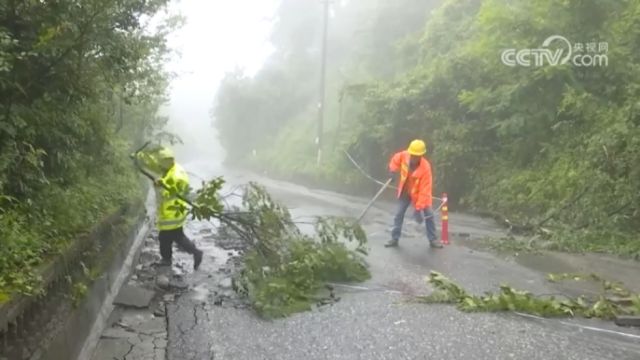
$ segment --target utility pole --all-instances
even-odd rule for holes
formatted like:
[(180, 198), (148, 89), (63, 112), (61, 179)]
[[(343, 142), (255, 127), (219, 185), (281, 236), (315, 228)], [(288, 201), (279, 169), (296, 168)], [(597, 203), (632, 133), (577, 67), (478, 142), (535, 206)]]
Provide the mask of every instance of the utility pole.
[(322, 44), (321, 76), (320, 87), (320, 101), (318, 107), (319, 112), (318, 117), (318, 130), (316, 139), (317, 149), (317, 165), (320, 165), (322, 157), (323, 133), (324, 112), (325, 102), (325, 83), (326, 73), (327, 51), (328, 24), (329, 18), (330, 0), (323, 0), (324, 8), (324, 20)]

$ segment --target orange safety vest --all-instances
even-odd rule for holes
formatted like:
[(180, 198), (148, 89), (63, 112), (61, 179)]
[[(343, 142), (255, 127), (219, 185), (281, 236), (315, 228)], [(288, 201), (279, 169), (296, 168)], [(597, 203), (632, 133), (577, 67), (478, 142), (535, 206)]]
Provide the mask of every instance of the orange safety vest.
[(419, 211), (432, 206), (432, 176), (431, 167), (428, 161), (422, 156), (418, 167), (409, 175), (410, 160), (411, 156), (406, 150), (394, 154), (389, 163), (389, 170), (392, 172), (400, 171), (400, 177), (398, 183), (397, 197), (400, 197), (405, 189), (405, 185), (414, 207)]

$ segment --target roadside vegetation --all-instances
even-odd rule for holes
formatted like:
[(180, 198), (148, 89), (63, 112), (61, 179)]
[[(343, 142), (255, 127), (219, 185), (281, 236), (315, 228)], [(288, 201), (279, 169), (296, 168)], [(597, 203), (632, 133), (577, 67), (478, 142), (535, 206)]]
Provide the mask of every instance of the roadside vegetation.
[[(36, 296), (44, 292), (38, 270), (55, 259), (60, 259), (107, 217), (128, 204), (139, 204), (147, 189), (129, 157), (132, 151), (162, 129), (167, 120), (157, 115), (164, 102), (169, 76), (162, 68), (169, 54), (165, 36), (179, 24), (179, 18), (161, 16), (168, 0), (109, 0), (76, 2), (3, 2), (0, 6), (0, 172), (0, 305), (17, 295)], [(359, 226), (344, 219), (321, 218), (313, 221), (316, 231), (310, 234), (301, 232), (285, 207), (275, 203), (257, 183), (246, 187), (243, 210), (235, 211), (223, 207), (219, 193), (224, 179), (218, 178), (208, 182), (196, 193), (195, 206), (176, 210), (189, 212), (198, 219), (218, 219), (229, 235), (245, 240), (248, 248), (242, 273), (236, 280), (237, 290), (244, 293), (258, 312), (267, 317), (276, 317), (307, 309), (320, 300), (318, 294), (328, 281), (362, 281), (370, 276), (363, 258), (367, 238)], [(77, 302), (88, 289), (84, 282), (74, 283), (70, 296)], [(81, 263), (87, 280), (95, 278), (100, 267)], [(91, 249), (90, 254), (105, 253), (111, 249)]]
[[(272, 36), (276, 51), (254, 78), (237, 71), (226, 75), (212, 112), (231, 163), (262, 169), (274, 174), (350, 190), (365, 189), (368, 182), (345, 156), (348, 151), (375, 178), (386, 176), (386, 159), (416, 136), (426, 138), (436, 174), (436, 191), (447, 191), (455, 207), (489, 212), (517, 232), (539, 236), (555, 250), (609, 252), (624, 255), (640, 255), (639, 224), (640, 164), (640, 80), (640, 2), (624, 1), (401, 0), (389, 2), (350, 1), (335, 7), (330, 22), (323, 163), (316, 167), (315, 139), (321, 46), (322, 10), (318, 1), (283, 0)], [(83, 1), (3, 1), (0, 10), (0, 304), (16, 296), (42, 293), (37, 269), (62, 253), (108, 215), (143, 196), (145, 188), (129, 159), (130, 152), (164, 125), (166, 119), (156, 115), (164, 101), (169, 76), (162, 68), (168, 54), (165, 35), (179, 24), (177, 17), (155, 22), (169, 0), (91, 0)], [(302, 232), (286, 210), (256, 184), (247, 186), (242, 210), (225, 212), (218, 195), (223, 179), (214, 179), (198, 191), (194, 208), (184, 209), (200, 219), (217, 219), (229, 232), (248, 242), (244, 268), (233, 284), (264, 317), (278, 317), (311, 308), (327, 282), (363, 281), (370, 276), (364, 260), (366, 238), (361, 228), (349, 219), (315, 218), (313, 233)], [(499, 61), (503, 48), (533, 48), (555, 33), (582, 44), (595, 44), (609, 56), (607, 66), (578, 67), (571, 64), (537, 67), (509, 67)], [(492, 310), (492, 304), (447, 285), (457, 294), (454, 300)], [(501, 296), (525, 296), (505, 288)], [(571, 310), (600, 317), (585, 307)], [(79, 296), (87, 290), (79, 284), (74, 291)]]
[[(323, 163), (317, 168), (315, 142), (318, 114), (322, 26), (322, 9), (319, 3), (284, 0), (271, 38), (277, 51), (253, 78), (236, 71), (227, 75), (213, 108), (215, 126), (219, 127), (231, 163), (264, 169), (271, 174), (352, 191), (375, 187), (347, 160), (344, 151), (348, 151), (368, 173), (378, 178), (386, 177), (386, 159), (417, 136), (427, 140), (436, 175), (436, 192), (447, 191), (453, 208), (485, 212), (521, 234), (536, 235), (551, 241), (550, 248), (565, 251), (590, 251), (632, 256), (640, 254), (638, 231), (640, 224), (640, 170), (634, 165), (640, 162), (640, 110), (639, 105), (640, 3), (632, 1), (557, 1), (457, 0), (435, 1), (403, 0), (373, 4), (365, 1), (351, 1), (342, 6), (334, 5), (329, 27)], [(551, 35), (560, 35), (571, 41), (574, 54), (606, 54), (608, 62), (596, 66), (576, 66), (572, 62), (556, 66), (506, 66), (501, 60), (502, 50), (538, 48)], [(244, 131), (234, 132), (240, 123)]]
[(37, 273), (39, 267), (59, 256), (107, 216), (123, 206), (141, 200), (145, 188), (133, 169), (128, 155), (133, 147), (152, 131), (163, 125), (164, 120), (155, 115), (164, 99), (167, 77), (162, 67), (166, 54), (165, 35), (173, 25), (172, 19), (156, 29), (147, 23), (167, 4), (165, 0), (141, 1), (137, 0), (90, 0), (81, 2), (3, 1), (0, 5), (0, 303), (7, 301), (16, 294), (35, 295), (42, 291)]

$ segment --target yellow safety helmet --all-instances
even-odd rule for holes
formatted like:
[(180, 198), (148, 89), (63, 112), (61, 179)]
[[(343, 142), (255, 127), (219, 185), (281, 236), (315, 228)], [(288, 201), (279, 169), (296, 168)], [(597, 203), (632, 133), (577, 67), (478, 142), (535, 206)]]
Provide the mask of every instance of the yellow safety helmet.
[(168, 148), (164, 147), (158, 152), (158, 156), (160, 160), (163, 160), (174, 159), (175, 157), (172, 150)]
[(416, 139), (411, 142), (407, 150), (410, 155), (419, 156), (420, 156), (424, 155), (427, 151), (426, 145), (424, 141)]

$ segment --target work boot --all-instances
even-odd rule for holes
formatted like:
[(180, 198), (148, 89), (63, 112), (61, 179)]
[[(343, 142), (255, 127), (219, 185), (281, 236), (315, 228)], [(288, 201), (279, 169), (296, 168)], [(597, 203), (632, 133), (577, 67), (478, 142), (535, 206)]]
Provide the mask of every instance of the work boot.
[(159, 261), (152, 264), (152, 266), (157, 267), (171, 267), (172, 265), (172, 260), (163, 259)]
[(198, 270), (203, 258), (203, 253), (201, 250), (197, 250), (197, 252), (193, 255), (194, 259), (194, 270)]
[(400, 241), (392, 239), (384, 245), (386, 248), (393, 247), (397, 247), (399, 242)]
[(440, 241), (436, 240), (431, 242), (430, 243), (430, 247), (433, 248), (443, 248), (443, 244)]

